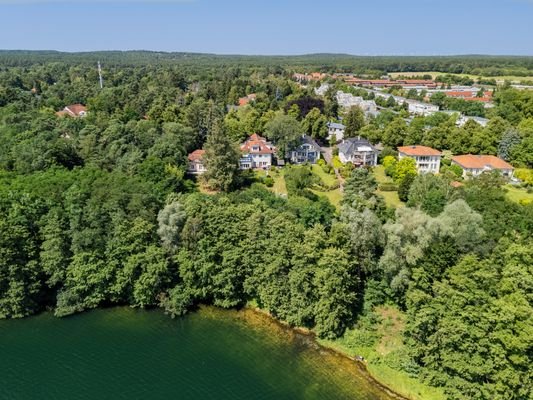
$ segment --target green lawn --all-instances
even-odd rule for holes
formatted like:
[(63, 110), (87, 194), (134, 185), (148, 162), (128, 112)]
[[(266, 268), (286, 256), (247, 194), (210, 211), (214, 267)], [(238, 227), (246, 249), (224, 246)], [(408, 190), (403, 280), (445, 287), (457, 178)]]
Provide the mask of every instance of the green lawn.
[(393, 181), (391, 177), (386, 176), (385, 172), (384, 167), (383, 165), (378, 165), (372, 169), (373, 173), (378, 184), (385, 183), (390, 183)]
[(395, 307), (387, 306), (380, 306), (374, 311), (381, 319), (376, 332), (371, 330), (357, 327), (349, 330), (341, 338), (334, 340), (318, 340), (321, 344), (353, 357), (357, 355), (362, 356), (366, 359), (366, 367), (370, 374), (376, 379), (394, 391), (410, 399), (417, 400), (444, 400), (445, 396), (440, 388), (433, 388), (410, 376), (404, 371), (398, 368), (408, 355), (406, 347), (403, 341), (403, 334), (405, 327), (405, 315)]
[(325, 191), (322, 191), (312, 190), (312, 192), (319, 196), (322, 196), (328, 198), (328, 199), (339, 211), (340, 207), (340, 203), (342, 199), (343, 196), (339, 188), (334, 190), (323, 192)]
[[(394, 208), (403, 207), (404, 203), (400, 201), (397, 191), (383, 191), (377, 190), (376, 193), (380, 194), (384, 199), (387, 206)], [(392, 183), (393, 179), (385, 175), (385, 171), (383, 165), (379, 165), (373, 168), (373, 173), (375, 177), (378, 184), (387, 183)]]
[(287, 191), (285, 183), (285, 180), (283, 176), (282, 170), (273, 169), (268, 171), (260, 170), (255, 171), (256, 176), (260, 179), (266, 176), (271, 176), (274, 180), (274, 185), (268, 189), (276, 194), (281, 195), (287, 195)]
[(405, 206), (405, 203), (404, 203), (399, 199), (397, 191), (383, 191), (377, 190), (376, 193), (380, 195), (384, 198), (386, 205), (393, 208), (396, 208)]
[(326, 186), (331, 186), (337, 183), (337, 179), (335, 175), (326, 173), (319, 165), (315, 164), (313, 166), (312, 164), (312, 169), (313, 173), (317, 175), (323, 182)]
[(527, 193), (526, 189), (517, 187), (512, 185), (506, 185), (505, 188), (507, 191), (506, 195), (508, 199), (521, 204), (528, 204), (533, 202), (533, 193)]

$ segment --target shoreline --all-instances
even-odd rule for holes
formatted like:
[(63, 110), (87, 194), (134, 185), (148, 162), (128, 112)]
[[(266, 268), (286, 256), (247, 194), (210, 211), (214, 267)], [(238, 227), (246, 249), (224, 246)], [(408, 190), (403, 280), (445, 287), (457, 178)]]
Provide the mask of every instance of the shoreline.
[(279, 320), (267, 311), (254, 306), (246, 306), (239, 312), (244, 312), (248, 311), (266, 318), (271, 322), (274, 323), (285, 330), (289, 330), (293, 333), (312, 341), (313, 345), (317, 348), (336, 356), (349, 360), (354, 363), (354, 365), (364, 377), (364, 378), (394, 399), (403, 400), (413, 400), (410, 398), (402, 395), (378, 380), (370, 372), (367, 367), (366, 362), (357, 359), (343, 352), (336, 348), (330, 347), (318, 342), (316, 335), (312, 330), (300, 327), (292, 327), (284, 321)]

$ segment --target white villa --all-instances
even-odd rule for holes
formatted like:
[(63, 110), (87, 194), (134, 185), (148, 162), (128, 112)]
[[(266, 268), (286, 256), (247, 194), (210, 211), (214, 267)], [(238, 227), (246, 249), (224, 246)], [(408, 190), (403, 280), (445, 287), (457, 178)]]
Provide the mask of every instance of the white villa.
[(332, 122), (328, 122), (327, 124), (328, 130), (328, 134), (327, 139), (330, 140), (334, 137), (337, 142), (341, 141), (344, 137), (345, 127), (343, 124), (339, 123)]
[(439, 151), (429, 147), (417, 145), (409, 146), (398, 147), (399, 157), (400, 161), (402, 158), (409, 157), (415, 160), (418, 173), (438, 173), (440, 169), (440, 162), (442, 155)]
[(379, 151), (373, 146), (372, 146), (368, 140), (359, 137), (357, 138), (350, 138), (342, 141), (338, 146), (339, 154), (339, 158), (342, 163), (351, 163), (357, 166), (373, 166), (377, 165)]
[(188, 167), (187, 172), (191, 174), (197, 175), (202, 174), (206, 171), (205, 165), (203, 163), (203, 157), (205, 153), (205, 150), (200, 149), (194, 151), (188, 155)]
[(241, 169), (269, 169), (272, 165), (272, 159), (275, 152), (275, 147), (264, 138), (254, 133), (241, 145), (242, 158), (239, 161), (239, 165)]
[(439, 106), (433, 104), (411, 100), (405, 100), (408, 105), (408, 110), (410, 114), (426, 116), (433, 114), (439, 111)]
[(304, 134), (300, 139), (300, 142), (298, 146), (291, 150), (290, 155), (289, 153), (290, 162), (294, 164), (299, 164), (308, 163), (315, 164), (320, 158), (320, 146), (310, 137)]

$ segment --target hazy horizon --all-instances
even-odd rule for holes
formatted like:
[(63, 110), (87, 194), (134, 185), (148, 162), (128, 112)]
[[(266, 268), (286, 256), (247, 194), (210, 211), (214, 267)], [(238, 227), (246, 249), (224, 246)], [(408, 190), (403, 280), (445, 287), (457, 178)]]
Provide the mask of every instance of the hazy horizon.
[(223, 2), (211, 0), (90, 0), (73, 1), (59, 0), (0, 0), (0, 48), (8, 50), (24, 49), (72, 52), (146, 50), (160, 52), (188, 52), (227, 55), (274, 55), (341, 54), (365, 56), (508, 55), (526, 56), (533, 55), (533, 31), (530, 27), (530, 19), (533, 14), (533, 0), (449, 0), (444, 4), (435, 0), (410, 0), (403, 2), (380, 0), (369, 2), (342, 0), (330, 0), (327, 4), (300, 0), (287, 1), (273, 0), (267, 3), (257, 1), (229, 0)]

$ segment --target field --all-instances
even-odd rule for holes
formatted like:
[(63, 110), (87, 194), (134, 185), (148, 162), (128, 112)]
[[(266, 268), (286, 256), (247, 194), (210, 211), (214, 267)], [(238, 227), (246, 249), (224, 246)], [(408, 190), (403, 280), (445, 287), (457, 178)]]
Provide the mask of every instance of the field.
[(322, 191), (312, 190), (312, 192), (319, 196), (327, 197), (329, 201), (338, 209), (340, 209), (340, 203), (342, 199), (343, 196), (339, 188), (334, 190), (328, 191), (326, 192)]
[[(475, 80), (480, 79), (494, 79), (498, 82), (508, 80), (512, 82), (529, 81), (533, 81), (533, 75), (529, 76), (515, 76), (511, 75), (499, 76), (491, 76), (493, 77), (486, 76), (482, 76), (467, 74), (450, 74), (453, 75), (471, 78)], [(409, 77), (414, 76), (431, 75), (433, 80), (437, 75), (444, 75), (448, 73), (433, 71), (424, 71), (422, 72), (401, 72), (389, 73), (388, 75), (393, 78), (396, 78), (400, 76)]]
[[(379, 189), (375, 192), (379, 194), (384, 198), (386, 205), (393, 208), (396, 208), (404, 206), (404, 202), (401, 202), (396, 191), (380, 191)], [(378, 184), (385, 183), (391, 183), (392, 179), (385, 175), (384, 167), (381, 165), (377, 165), (379, 166), (374, 167), (373, 172), (374, 175)]]
[(508, 199), (521, 204), (528, 204), (533, 202), (533, 193), (528, 193), (525, 189), (510, 185), (506, 185), (505, 188), (507, 191), (506, 195)]

